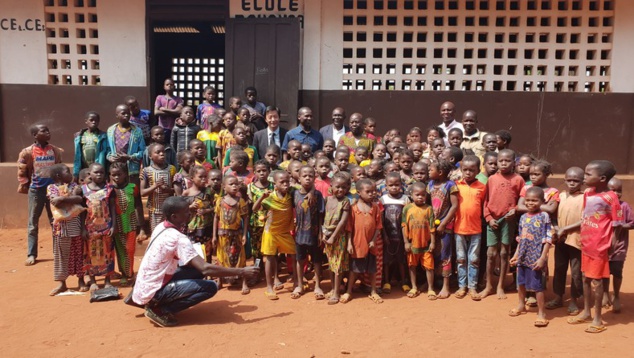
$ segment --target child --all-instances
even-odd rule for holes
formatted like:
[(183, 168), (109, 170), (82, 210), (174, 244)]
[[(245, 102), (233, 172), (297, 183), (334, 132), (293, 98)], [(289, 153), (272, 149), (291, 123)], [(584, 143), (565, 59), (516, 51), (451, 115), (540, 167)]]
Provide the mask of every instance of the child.
[(385, 144), (377, 144), (374, 148), (372, 154), (372, 158), (375, 159), (384, 160), (384, 162), (387, 158), (387, 148)]
[(332, 274), (332, 288), (329, 294), (328, 305), (337, 304), (340, 300), (339, 291), (342, 281), (342, 273), (349, 271), (349, 259), (347, 248), (349, 237), (349, 232), (347, 229), (350, 212), (350, 203), (346, 196), (350, 186), (350, 178), (342, 173), (338, 173), (333, 176), (332, 183), (332, 196), (326, 197), (325, 208), (325, 216), (322, 228), (322, 239), (325, 244), (325, 252), (328, 258), (329, 268)]
[(188, 151), (190, 141), (197, 138), (197, 135), (201, 128), (196, 124), (194, 110), (191, 106), (184, 106), (180, 115), (180, 122), (177, 122), (173, 128), (171, 133), (170, 144), (173, 149), (178, 153), (184, 151)]
[(145, 225), (143, 209), (139, 187), (134, 184), (129, 182), (126, 165), (122, 163), (114, 163), (109, 168), (111, 181), (116, 195), (115, 209), (117, 228), (115, 235), (113, 237), (116, 255), (121, 274), (120, 285), (124, 287), (130, 284), (128, 280), (133, 278), (134, 272), (134, 258), (136, 243), (146, 240), (147, 236), (144, 230)]
[(150, 146), (149, 151), (152, 162), (150, 166), (143, 169), (140, 180), (141, 196), (148, 196), (147, 205), (149, 209), (150, 228), (152, 232), (157, 225), (164, 221), (164, 217), (162, 211), (162, 205), (165, 199), (173, 194), (173, 181), (176, 171), (174, 166), (167, 164), (163, 145), (153, 142)]
[(385, 164), (383, 160), (379, 159), (372, 159), (369, 165), (365, 168), (367, 177), (375, 182), (377, 188), (383, 184), (385, 184), (385, 179), (384, 168)]
[(496, 173), (498, 169), (497, 162), (498, 156), (497, 152), (493, 151), (489, 151), (484, 154), (483, 159), (483, 163), (481, 166), (481, 171), (476, 177), (480, 182), (486, 185), (488, 181), (488, 178)]
[(211, 256), (211, 239), (213, 234), (214, 202), (214, 195), (208, 186), (208, 175), (206, 169), (200, 166), (193, 166), (190, 171), (191, 186), (182, 192), (182, 196), (188, 198), (189, 205), (191, 213), (190, 221), (187, 225), (187, 234), (191, 242), (195, 244), (199, 244), (202, 250), (204, 259), (209, 263)]
[[(267, 191), (273, 190), (273, 184), (269, 181), (270, 169), (269, 163), (265, 160), (260, 160), (255, 163), (255, 178), (247, 187), (247, 194), (250, 203), (254, 203)], [(256, 259), (262, 259), (261, 245), (263, 232), (267, 214), (267, 210), (261, 209), (257, 211), (252, 211), (249, 222), (252, 256)]]
[(494, 133), (488, 133), (482, 138), (484, 148), (486, 152), (498, 152), (497, 137)]
[(278, 163), (281, 153), (280, 147), (275, 144), (272, 144), (267, 147), (266, 152), (264, 156), (264, 160), (266, 160), (269, 164), (271, 172), (279, 169), (278, 167)]
[(344, 172), (348, 171), (349, 161), (349, 152), (348, 152), (344, 150), (340, 150), (338, 149), (335, 153), (335, 157), (334, 162), (339, 172)]
[(49, 144), (50, 136), (50, 132), (47, 126), (43, 124), (36, 124), (30, 127), (30, 132), (34, 139), (35, 143), (24, 149), (19, 153), (18, 164), (18, 192), (24, 194), (28, 194), (28, 220), (27, 239), (28, 245), (27, 258), (25, 262), (26, 266), (34, 265), (38, 254), (38, 242), (39, 220), (44, 208), (46, 209), (49, 222), (53, 221), (49, 200), (46, 195), (47, 186), (53, 182), (49, 175), (44, 169), (62, 162), (62, 150), (55, 146)]
[(90, 292), (99, 289), (95, 279), (96, 276), (105, 276), (105, 287), (112, 287), (110, 280), (114, 269), (114, 246), (113, 239), (117, 226), (116, 209), (115, 205), (117, 198), (112, 186), (107, 183), (105, 169), (101, 164), (94, 163), (89, 167), (90, 171), (91, 182), (76, 189), (75, 194), (84, 197), (87, 210), (85, 221), (85, 226), (87, 238), (84, 250), (84, 272), (90, 276)]
[(218, 142), (216, 147), (218, 154), (218, 160), (217, 165), (219, 168), (223, 168), (223, 162), (220, 160), (225, 158), (226, 151), (234, 145), (236, 144), (235, 139), (233, 136), (233, 131), (237, 123), (236, 116), (231, 111), (222, 116), (225, 128), (219, 132), (218, 138)]
[[(239, 196), (240, 184), (237, 178), (230, 176), (225, 176), (223, 183), (224, 196), (216, 203), (215, 210), (216, 214), (213, 221), (213, 244), (217, 249), (217, 258), (220, 266), (241, 268), (246, 266), (246, 257), (244, 248), (249, 230), (248, 215), (248, 205), (244, 199)], [(243, 276), (242, 283), (242, 295), (250, 294), (250, 288), (247, 286), (246, 277)]]
[(288, 165), (287, 170), (291, 176), (291, 187), (296, 187), (294, 188), (299, 189), (300, 186), (299, 181), (299, 176), (300, 168), (304, 165), (301, 161), (291, 160), (290, 164)]
[(211, 118), (221, 106), (215, 102), (217, 97), (217, 92), (214, 86), (206, 86), (203, 90), (203, 102), (198, 105), (196, 112), (196, 121), (200, 126), (201, 130), (210, 131), (211, 133), (212, 123)]
[[(279, 299), (273, 288), (273, 284), (274, 278), (277, 274), (277, 254), (287, 254), (291, 261), (290, 267), (295, 267), (295, 255), (296, 251), (294, 239), (290, 234), (290, 228), (292, 227), (294, 218), (293, 213), (293, 197), (290, 192), (290, 176), (287, 172), (281, 171), (277, 171), (272, 174), (274, 182), (274, 190), (271, 192), (267, 191), (263, 192), (261, 197), (254, 203), (252, 210), (255, 212), (262, 208), (268, 211), (267, 217), (262, 236), (262, 247), (261, 251), (265, 258), (265, 274), (267, 285), (265, 296), (270, 300), (275, 300)], [(295, 287), (302, 285), (295, 278)]]
[(537, 320), (533, 323), (537, 327), (546, 327), (549, 323), (545, 314), (544, 294), (547, 271), (548, 252), (552, 241), (552, 235), (550, 215), (544, 212), (540, 208), (544, 203), (545, 194), (542, 188), (538, 186), (533, 186), (526, 190), (525, 203), (528, 211), (520, 217), (518, 247), (510, 261), (511, 265), (517, 266), (518, 307), (510, 310), (508, 315), (514, 317), (526, 313), (525, 302), (527, 291), (536, 293), (538, 311)]
[(403, 208), (410, 202), (408, 197), (403, 194), (403, 184), (401, 180), (401, 176), (397, 173), (389, 173), (386, 178), (386, 184), (388, 193), (380, 197), (380, 202), (383, 207), (382, 219), (383, 221), (383, 279), (383, 293), (389, 294), (391, 290), (390, 270), (391, 266), (395, 266), (398, 270), (400, 277), (402, 290), (407, 293), (411, 288), (405, 283), (406, 279), (405, 274), (405, 264), (406, 260), (401, 227)]
[(204, 167), (208, 172), (216, 167), (214, 163), (207, 160), (206, 152), (205, 150), (205, 146), (203, 142), (197, 139), (192, 139), (189, 145), (190, 151), (194, 156), (195, 161), (194, 164)]
[(427, 188), (427, 191), (431, 198), (431, 202), (435, 217), (437, 222), (436, 231), (440, 236), (441, 246), (441, 252), (440, 256), (443, 280), (443, 286), (437, 298), (444, 299), (449, 297), (449, 278), (452, 272), (451, 263), (454, 220), (455, 215), (458, 208), (458, 190), (454, 181), (448, 180), (448, 176), (452, 168), (452, 164), (444, 160), (440, 160), (437, 162), (433, 162), (429, 167), (429, 175), (430, 181)]
[(419, 162), (422, 157), (424, 151), (424, 147), (422, 143), (418, 142), (411, 142), (413, 143), (409, 144), (408, 148), (412, 153), (415, 157), (413, 158), (415, 163)]
[(300, 167), (299, 176), (300, 188), (294, 191), (293, 196), (295, 211), (295, 225), (296, 263), (297, 280), (300, 284), (296, 287), (291, 295), (291, 298), (299, 298), (303, 293), (304, 267), (309, 254), (314, 265), (315, 280), (314, 295), (316, 300), (321, 300), (325, 298), (324, 294), (320, 286), (321, 282), (321, 267), (323, 264), (323, 247), (319, 246), (322, 241), (321, 228), (323, 224), (324, 206), (324, 199), (321, 193), (315, 189), (314, 185), (315, 177), (315, 171), (312, 167), (304, 165)]
[(413, 143), (421, 143), (422, 139), (423, 133), (421, 129), (417, 127), (412, 127), (414, 128), (411, 128), (407, 135), (407, 138), (406, 143), (409, 145)]
[(442, 154), (446, 147), (444, 140), (440, 138), (438, 138), (433, 141), (431, 145), (431, 149), (432, 151), (430, 157), (429, 155), (429, 159), (433, 161), (438, 161), (440, 157), (441, 158), (442, 158)]
[(383, 139), (382, 144), (386, 145), (390, 143), (393, 139), (394, 137), (399, 136), (400, 136), (400, 132), (398, 129), (394, 128), (388, 130), (383, 137)]
[(456, 255), (459, 289), (454, 296), (458, 298), (464, 298), (468, 293), (472, 300), (477, 301), (481, 299), (476, 290), (478, 281), (479, 261), (482, 227), (482, 208), (486, 194), (486, 185), (476, 179), (480, 166), (480, 159), (474, 155), (464, 157), (461, 164), (462, 178), (456, 183), (458, 190), (458, 208), (455, 225)]
[(132, 96), (128, 96), (124, 98), (124, 102), (129, 108), (131, 114), (130, 119), (130, 123), (131, 123), (142, 130), (145, 141), (145, 144), (149, 146), (151, 137), (150, 131), (151, 121), (151, 110), (141, 109), (136, 97)]
[(312, 148), (310, 144), (302, 144), (301, 147), (301, 160), (305, 162), (306, 162), (311, 158), (313, 157)]
[(257, 101), (257, 92), (256, 88), (252, 87), (246, 87), (244, 94), (246, 99), (246, 103), (242, 106), (248, 108), (251, 113), (252, 120), (256, 120), (261, 119), (265, 116), (266, 106), (264, 103)]
[(332, 139), (325, 139), (324, 141), (323, 150), (327, 158), (332, 161), (334, 160), (334, 153), (336, 148), (336, 144), (334, 140)]
[(417, 297), (420, 293), (417, 284), (417, 266), (420, 264), (425, 271), (428, 285), (428, 299), (433, 300), (437, 298), (436, 294), (433, 289), (434, 271), (434, 261), (433, 252), (435, 248), (435, 222), (433, 210), (427, 203), (427, 194), (425, 185), (419, 182), (412, 184), (411, 192), (413, 203), (407, 204), (403, 209), (401, 226), (404, 243), (404, 247), (407, 254), (407, 261), (412, 289), (407, 293), (407, 297), (412, 298)]
[(448, 138), (449, 146), (459, 148), (462, 143), (463, 139), (463, 131), (459, 128), (453, 128), (449, 130), (448, 134)]
[(558, 207), (560, 199), (559, 196), (559, 190), (548, 186), (547, 182), (547, 178), (552, 175), (552, 171), (550, 163), (541, 160), (533, 163), (529, 168), (529, 177), (530, 181), (526, 183), (521, 192), (516, 211), (519, 213), (526, 213), (528, 210), (524, 203), (524, 197), (527, 189), (533, 186), (537, 186), (543, 189), (545, 194), (544, 201), (544, 205), (540, 209), (553, 217), (556, 217)]
[(229, 164), (225, 169), (225, 176), (233, 176), (237, 178), (239, 182), (240, 186), (240, 193), (244, 195), (243, 198), (246, 198), (247, 191), (246, 190), (246, 186), (253, 180), (254, 176), (253, 172), (247, 169), (249, 158), (247, 153), (236, 148), (231, 154)]
[(568, 308), (568, 315), (575, 316), (580, 312), (577, 303), (578, 298), (583, 296), (583, 283), (581, 271), (581, 248), (579, 226), (577, 225), (581, 220), (584, 198), (582, 189), (584, 173), (583, 169), (576, 167), (571, 167), (565, 173), (564, 180), (568, 190), (560, 193), (560, 203), (558, 207), (557, 226), (555, 226), (556, 233), (555, 258), (555, 270), (553, 280), (553, 291), (556, 297), (546, 304), (546, 309), (555, 309), (563, 306), (563, 299), (565, 291), (568, 267), (569, 265), (571, 278), (570, 291), (571, 298)]
[(330, 160), (326, 157), (321, 157), (316, 160), (316, 170), (317, 176), (314, 184), (316, 189), (321, 193), (324, 198), (326, 198), (331, 195), (329, 191), (331, 184), (331, 179), (328, 177), (331, 172), (331, 164)]
[(423, 158), (433, 158), (433, 153), (432, 149), (433, 147), (433, 142), (437, 139), (442, 139), (444, 144), (444, 140), (445, 134), (443, 130), (437, 126), (433, 126), (427, 129), (427, 147), (423, 153)]
[(240, 149), (246, 153), (248, 157), (247, 169), (253, 170), (253, 163), (258, 161), (260, 159), (258, 155), (257, 149), (253, 146), (248, 144), (246, 136), (246, 130), (244, 125), (240, 124), (236, 125), (233, 131), (233, 136), (236, 143), (231, 148), (227, 148), (223, 163), (223, 167), (227, 167), (230, 161), (230, 157), (232, 150), (236, 150)]
[(187, 189), (191, 186), (191, 182), (189, 173), (195, 161), (194, 155), (190, 152), (182, 152), (178, 154), (179, 160), (179, 165), (180, 169), (175, 175), (173, 181), (173, 188), (176, 196), (182, 196), (182, 192)]
[(79, 185), (83, 185), (88, 183), (90, 180), (90, 170), (87, 168), (85, 168), (80, 171), (78, 176), (78, 180), (77, 184)]
[(515, 153), (508, 149), (503, 149), (498, 154), (498, 164), (499, 172), (489, 177), (487, 184), (487, 194), (484, 205), (483, 212), (487, 224), (487, 248), (486, 283), (484, 290), (480, 292), (480, 297), (484, 298), (493, 293), (493, 272), (498, 254), (500, 258), (500, 276), (497, 286), (497, 293), (498, 299), (506, 299), (503, 286), (503, 282), (508, 268), (508, 255), (511, 238), (515, 235), (516, 225), (515, 212), (520, 193), (525, 184), (524, 180), (518, 174), (514, 173)]
[(360, 147), (356, 149), (353, 156), (354, 160), (354, 164), (356, 164), (362, 167), (364, 167), (368, 165), (370, 161), (368, 158), (369, 158), (369, 153), (367, 148), (363, 147)]
[[(423, 161), (415, 162), (412, 166), (412, 177), (415, 183), (416, 182), (421, 182), (427, 185), (428, 181), (428, 176), (429, 168), (427, 163)], [(410, 192), (409, 189), (408, 192)]]
[(253, 145), (253, 134), (259, 130), (257, 126), (250, 119), (250, 111), (246, 108), (243, 107), (238, 110), (238, 115), (237, 120), (245, 127), (245, 131), (248, 145)]
[(78, 184), (73, 182), (73, 176), (67, 166), (63, 164), (56, 164), (48, 168), (50, 176), (53, 181), (47, 188), (47, 196), (53, 206), (66, 214), (64, 218), (54, 221), (53, 229), (54, 280), (59, 282), (58, 286), (50, 292), (51, 297), (67, 290), (66, 281), (69, 275), (77, 275), (79, 291), (84, 292), (88, 290), (84, 281), (83, 260), (83, 250), (82, 230), (80, 214), (84, 209), (79, 205), (82, 201), (82, 197), (74, 194)]
[(171, 138), (171, 131), (175, 124), (176, 118), (179, 117), (184, 103), (183, 99), (174, 95), (174, 91), (176, 88), (174, 81), (170, 78), (165, 79), (163, 87), (165, 91), (165, 95), (158, 95), (155, 101), (154, 113), (158, 121), (158, 125), (164, 129), (166, 138)]
[[(164, 143), (164, 130), (159, 126), (153, 126), (150, 132), (151, 134), (151, 143), (158, 143), (164, 145), (166, 160), (168, 164), (176, 166), (179, 162), (177, 160), (177, 154), (175, 150), (168, 144)], [(143, 155), (143, 167), (148, 167), (151, 163), (148, 147), (145, 148)]]
[(98, 128), (100, 121), (100, 117), (98, 113), (93, 111), (88, 111), (85, 116), (85, 121), (86, 127), (75, 134), (74, 141), (75, 152), (73, 166), (73, 172), (74, 180), (77, 181), (80, 170), (87, 168), (94, 162), (104, 165), (107, 163), (106, 158), (108, 147), (106, 133), (102, 131)]
[(351, 238), (348, 243), (348, 252), (352, 258), (350, 268), (347, 291), (340, 299), (340, 303), (346, 303), (350, 301), (353, 287), (358, 275), (366, 273), (370, 276), (371, 293), (368, 297), (374, 302), (378, 304), (384, 302), (376, 290), (376, 278), (377, 268), (376, 257), (377, 253), (375, 243), (383, 228), (379, 206), (375, 199), (376, 191), (375, 184), (372, 180), (366, 179), (362, 179), (357, 182), (357, 191), (360, 199), (352, 205), (350, 218), (348, 222), (349, 231), (351, 232)]
[(414, 161), (414, 154), (408, 149), (400, 151), (399, 164), (401, 169), (400, 174), (404, 186), (410, 185), (413, 181), (412, 176), (413, 175), (412, 168)]
[(526, 154), (522, 154), (519, 158), (517, 162), (516, 172), (523, 178), (527, 185), (531, 184), (530, 174), (531, 166), (533, 163), (533, 159), (530, 155)]
[(131, 182), (138, 185), (140, 166), (145, 148), (145, 143), (142, 131), (138, 128), (130, 123), (130, 110), (126, 105), (121, 104), (116, 107), (116, 118), (118, 123), (111, 126), (107, 129), (108, 151), (107, 159), (110, 163), (119, 162), (127, 164)]
[(444, 149), (441, 156), (442, 159), (446, 160), (452, 164), (452, 169), (449, 175), (449, 180), (456, 181), (462, 179), (462, 173), (460, 169), (460, 163), (463, 158), (463, 152), (459, 147), (451, 146)]
[(240, 97), (235, 96), (231, 97), (230, 97), (228, 102), (229, 104), (229, 110), (237, 116), (239, 115), (239, 110), (242, 106), (242, 101)]
[(604, 293), (603, 298), (603, 307), (609, 306), (613, 306), (612, 313), (621, 313), (620, 292), (623, 276), (623, 268), (629, 244), (628, 231), (634, 227), (634, 215), (629, 204), (621, 200), (622, 196), (622, 181), (614, 176), (608, 183), (608, 188), (615, 193), (619, 200), (622, 210), (623, 223), (620, 227), (616, 227), (609, 257), (609, 261), (610, 273), (613, 277), (613, 299), (609, 298), (609, 278), (603, 280)]
[(495, 133), (497, 142), (497, 147), (498, 151), (500, 151), (504, 149), (509, 149), (512, 138), (511, 132), (507, 130), (500, 130)]
[(369, 139), (374, 139), (376, 143), (380, 143), (382, 141), (382, 137), (378, 136), (375, 135), (376, 125), (376, 121), (373, 117), (368, 117), (364, 119), (364, 132)]
[(296, 140), (292, 140), (288, 142), (287, 147), (288, 148), (287, 153), (288, 159), (279, 164), (279, 168), (286, 170), (288, 166), (291, 161), (299, 161), (305, 164), (302, 159), (301, 147), (301, 143)]
[(214, 115), (209, 116), (208, 121), (209, 130), (201, 129), (195, 138), (203, 142), (207, 150), (206, 157), (206, 161), (213, 164), (217, 162), (217, 145), (219, 138), (219, 133), (221, 129), (221, 125), (222, 121), (221, 117)]

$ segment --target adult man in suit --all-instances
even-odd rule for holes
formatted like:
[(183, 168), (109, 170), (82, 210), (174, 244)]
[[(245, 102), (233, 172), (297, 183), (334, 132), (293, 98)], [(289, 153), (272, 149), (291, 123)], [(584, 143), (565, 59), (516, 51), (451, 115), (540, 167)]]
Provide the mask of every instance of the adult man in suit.
[[(281, 113), (280, 109), (274, 106), (267, 106), (265, 113), (265, 120), (267, 124), (267, 128), (258, 131), (254, 134), (253, 145), (257, 150), (260, 158), (264, 158), (267, 148), (271, 144), (276, 144), (279, 148), (283, 144), (287, 131), (287, 130), (279, 126)], [(282, 159), (280, 155), (280, 162)]]
[(333, 139), (336, 145), (338, 143), (340, 138), (347, 132), (350, 130), (345, 124), (346, 118), (346, 114), (344, 108), (338, 107), (333, 110), (332, 115), (332, 124), (327, 125), (323, 127), (319, 130), (320, 134), (322, 135), (324, 140)]

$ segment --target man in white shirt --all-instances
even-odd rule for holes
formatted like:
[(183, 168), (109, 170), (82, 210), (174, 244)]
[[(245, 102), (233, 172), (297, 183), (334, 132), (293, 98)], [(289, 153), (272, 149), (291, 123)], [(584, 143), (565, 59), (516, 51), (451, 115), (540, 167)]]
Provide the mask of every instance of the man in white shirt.
[[(132, 295), (132, 300), (137, 307), (145, 306), (145, 315), (154, 323), (162, 327), (169, 327), (177, 324), (174, 314), (213, 297), (219, 288), (213, 280), (204, 280), (205, 276), (217, 277), (238, 276), (252, 278), (258, 275), (260, 269), (254, 266), (242, 268), (227, 268), (209, 264), (197, 253), (188, 237), (180, 231), (189, 222), (190, 216), (189, 204), (184, 197), (168, 197), (163, 204), (163, 210), (166, 220), (155, 228), (150, 242), (141, 263)], [(179, 261), (184, 265), (179, 267)]]
[(265, 116), (267, 125), (268, 127), (259, 131), (254, 134), (253, 145), (257, 150), (260, 158), (264, 158), (268, 145), (275, 144), (280, 148), (288, 131), (280, 126), (280, 120), (281, 112), (277, 107), (271, 106), (266, 108)]
[(455, 128), (459, 128), (464, 132), (463, 126), (460, 122), (456, 121), (454, 117), (455, 113), (455, 105), (451, 102), (447, 101), (442, 104), (440, 108), (440, 114), (442, 119), (442, 123), (438, 126), (444, 131), (445, 135), (444, 141), (446, 146), (449, 146), (448, 138), (449, 130)]

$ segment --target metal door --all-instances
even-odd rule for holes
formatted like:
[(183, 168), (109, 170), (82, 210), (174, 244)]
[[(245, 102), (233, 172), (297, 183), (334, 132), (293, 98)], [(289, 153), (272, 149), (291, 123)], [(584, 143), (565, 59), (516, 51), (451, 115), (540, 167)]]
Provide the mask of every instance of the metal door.
[(258, 100), (268, 105), (274, 105), (280, 108), (282, 112), (281, 121), (284, 127), (295, 127), (299, 93), (300, 59), (300, 24), (298, 18), (231, 18), (227, 20), (225, 48), (226, 63), (225, 70), (225, 98), (232, 96), (238, 96), (244, 99), (244, 89), (252, 85), (258, 92)]

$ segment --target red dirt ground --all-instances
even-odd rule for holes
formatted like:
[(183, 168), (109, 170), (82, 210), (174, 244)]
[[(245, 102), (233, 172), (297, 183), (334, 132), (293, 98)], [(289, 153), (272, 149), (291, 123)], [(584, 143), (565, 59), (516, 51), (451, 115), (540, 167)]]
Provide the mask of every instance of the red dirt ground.
[[(266, 301), (261, 283), (249, 296), (241, 296), (239, 291), (223, 289), (214, 298), (178, 315), (180, 325), (169, 329), (155, 327), (138, 309), (124, 305), (121, 300), (90, 304), (88, 296), (49, 297), (48, 292), (53, 288), (51, 239), (46, 226), (41, 231), (39, 263), (32, 267), (24, 267), (26, 246), (24, 229), (0, 231), (0, 288), (0, 344), (3, 357), (112, 356), (142, 357), (147, 356), (257, 356), (328, 357), (352, 355), (358, 357), (395, 355), (474, 356), (595, 356), (607, 353), (614, 356), (630, 356), (634, 331), (631, 323), (634, 319), (634, 265), (626, 265), (622, 297), (623, 313), (617, 315), (608, 311), (604, 316), (609, 330), (595, 335), (584, 333), (585, 325), (573, 326), (566, 323), (565, 308), (549, 312), (550, 326), (540, 329), (533, 327), (535, 312), (515, 318), (508, 317), (507, 312), (516, 304), (517, 294), (511, 294), (504, 302), (491, 297), (479, 302), (452, 297), (446, 300), (428, 301), (424, 295), (411, 300), (399, 292), (386, 295), (383, 305), (375, 304), (359, 292), (350, 303), (328, 306), (326, 301), (316, 301), (310, 294), (293, 301), (285, 290), (278, 302)], [(71, 289), (77, 286), (73, 277), (69, 282)], [(142, 253), (145, 247), (138, 247), (138, 253)]]

